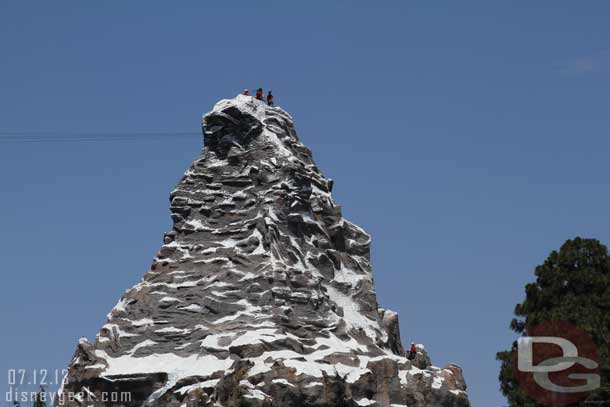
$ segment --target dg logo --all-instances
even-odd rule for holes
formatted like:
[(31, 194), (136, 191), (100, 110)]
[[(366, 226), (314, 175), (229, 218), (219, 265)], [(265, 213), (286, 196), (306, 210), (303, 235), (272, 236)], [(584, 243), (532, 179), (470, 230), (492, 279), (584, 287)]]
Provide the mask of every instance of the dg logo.
[(519, 338), (517, 352), (515, 356), (515, 373), (516, 379), (522, 389), (534, 400), (541, 404), (551, 406), (567, 406), (587, 397), (590, 393), (600, 387), (599, 363), (600, 359), (598, 350), (590, 335), (569, 322), (563, 321), (548, 321), (540, 324), (528, 330), (527, 336)]

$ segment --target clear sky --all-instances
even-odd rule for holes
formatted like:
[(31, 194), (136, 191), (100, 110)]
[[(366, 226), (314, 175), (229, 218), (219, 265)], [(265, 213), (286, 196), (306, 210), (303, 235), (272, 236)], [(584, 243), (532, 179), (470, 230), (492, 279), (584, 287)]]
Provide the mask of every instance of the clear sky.
[[(304, 2), (18, 1), (6, 0), (0, 4), (0, 131), (121, 132), (148, 130), (199, 131), (200, 116), (219, 99), (234, 96), (245, 87), (273, 89), (277, 102), (293, 114), (302, 141), (311, 148), (323, 173), (336, 180), (335, 197), (348, 217), (372, 233), (375, 281), (380, 304), (400, 312), (403, 341), (424, 342), (437, 366), (452, 362), (463, 365), (473, 406), (501, 406), (504, 402), (498, 390), (496, 352), (509, 346), (514, 337), (508, 328), (514, 304), (522, 298), (524, 284), (533, 279), (533, 268), (566, 239), (579, 235), (610, 243), (609, 109), (610, 105), (610, 2), (541, 1), (537, 2), (445, 1), (431, 2), (308, 1)], [(201, 148), (201, 136), (150, 141), (65, 144), (0, 144), (0, 251), (2, 279), (0, 291), (1, 340), (0, 354), (0, 390), (7, 388), (7, 368), (63, 368), (70, 361), (79, 336), (93, 337), (120, 296), (146, 272), (170, 225), (168, 194)]]

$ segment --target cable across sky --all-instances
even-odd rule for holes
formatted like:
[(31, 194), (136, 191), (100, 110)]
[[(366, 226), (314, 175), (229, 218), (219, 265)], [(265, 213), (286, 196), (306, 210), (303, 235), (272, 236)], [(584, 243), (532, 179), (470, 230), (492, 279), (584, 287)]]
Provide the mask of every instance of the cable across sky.
[(110, 142), (133, 141), (157, 141), (167, 139), (185, 139), (195, 136), (201, 136), (201, 132), (191, 131), (142, 131), (120, 132), (85, 132), (37, 131), (0, 131), (0, 144), (46, 143), (71, 143), (94, 142)]

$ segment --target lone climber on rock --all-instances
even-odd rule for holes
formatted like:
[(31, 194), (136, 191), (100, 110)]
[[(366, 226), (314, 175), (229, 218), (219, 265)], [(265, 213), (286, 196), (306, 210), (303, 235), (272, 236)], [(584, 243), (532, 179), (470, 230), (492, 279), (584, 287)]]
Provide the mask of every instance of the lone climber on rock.
[(408, 359), (410, 360), (414, 360), (417, 354), (417, 348), (414, 342), (412, 342), (411, 345), (410, 349), (408, 353)]

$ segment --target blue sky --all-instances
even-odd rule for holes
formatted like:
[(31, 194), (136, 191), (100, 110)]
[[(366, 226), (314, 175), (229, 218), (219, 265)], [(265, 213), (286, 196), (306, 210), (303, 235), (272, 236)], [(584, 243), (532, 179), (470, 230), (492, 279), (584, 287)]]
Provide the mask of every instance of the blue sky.
[[(578, 235), (610, 242), (610, 185), (609, 158), (610, 50), (609, 3), (555, 1), (527, 2), (445, 1), (433, 2), (247, 2), (235, 1), (222, 5), (194, 1), (166, 2), (4, 1), (0, 7), (0, 131), (22, 130), (64, 132), (199, 131), (200, 116), (219, 99), (233, 96), (245, 87), (273, 89), (277, 102), (293, 114), (301, 137), (326, 175), (336, 180), (335, 197), (348, 217), (372, 233), (375, 281), (380, 304), (400, 312), (403, 341), (424, 342), (437, 366), (452, 362), (463, 365), (473, 406), (501, 406), (494, 353), (509, 346), (514, 338), (508, 328), (514, 304), (522, 298), (524, 285), (533, 279), (533, 268), (565, 240)], [(170, 223), (167, 196), (201, 148), (201, 136), (142, 142), (59, 144), (0, 144), (1, 201), (0, 226), (2, 342), (0, 348), (0, 390), (6, 391), (6, 369), (63, 369), (70, 359), (80, 336), (93, 337), (120, 296), (146, 272)]]

